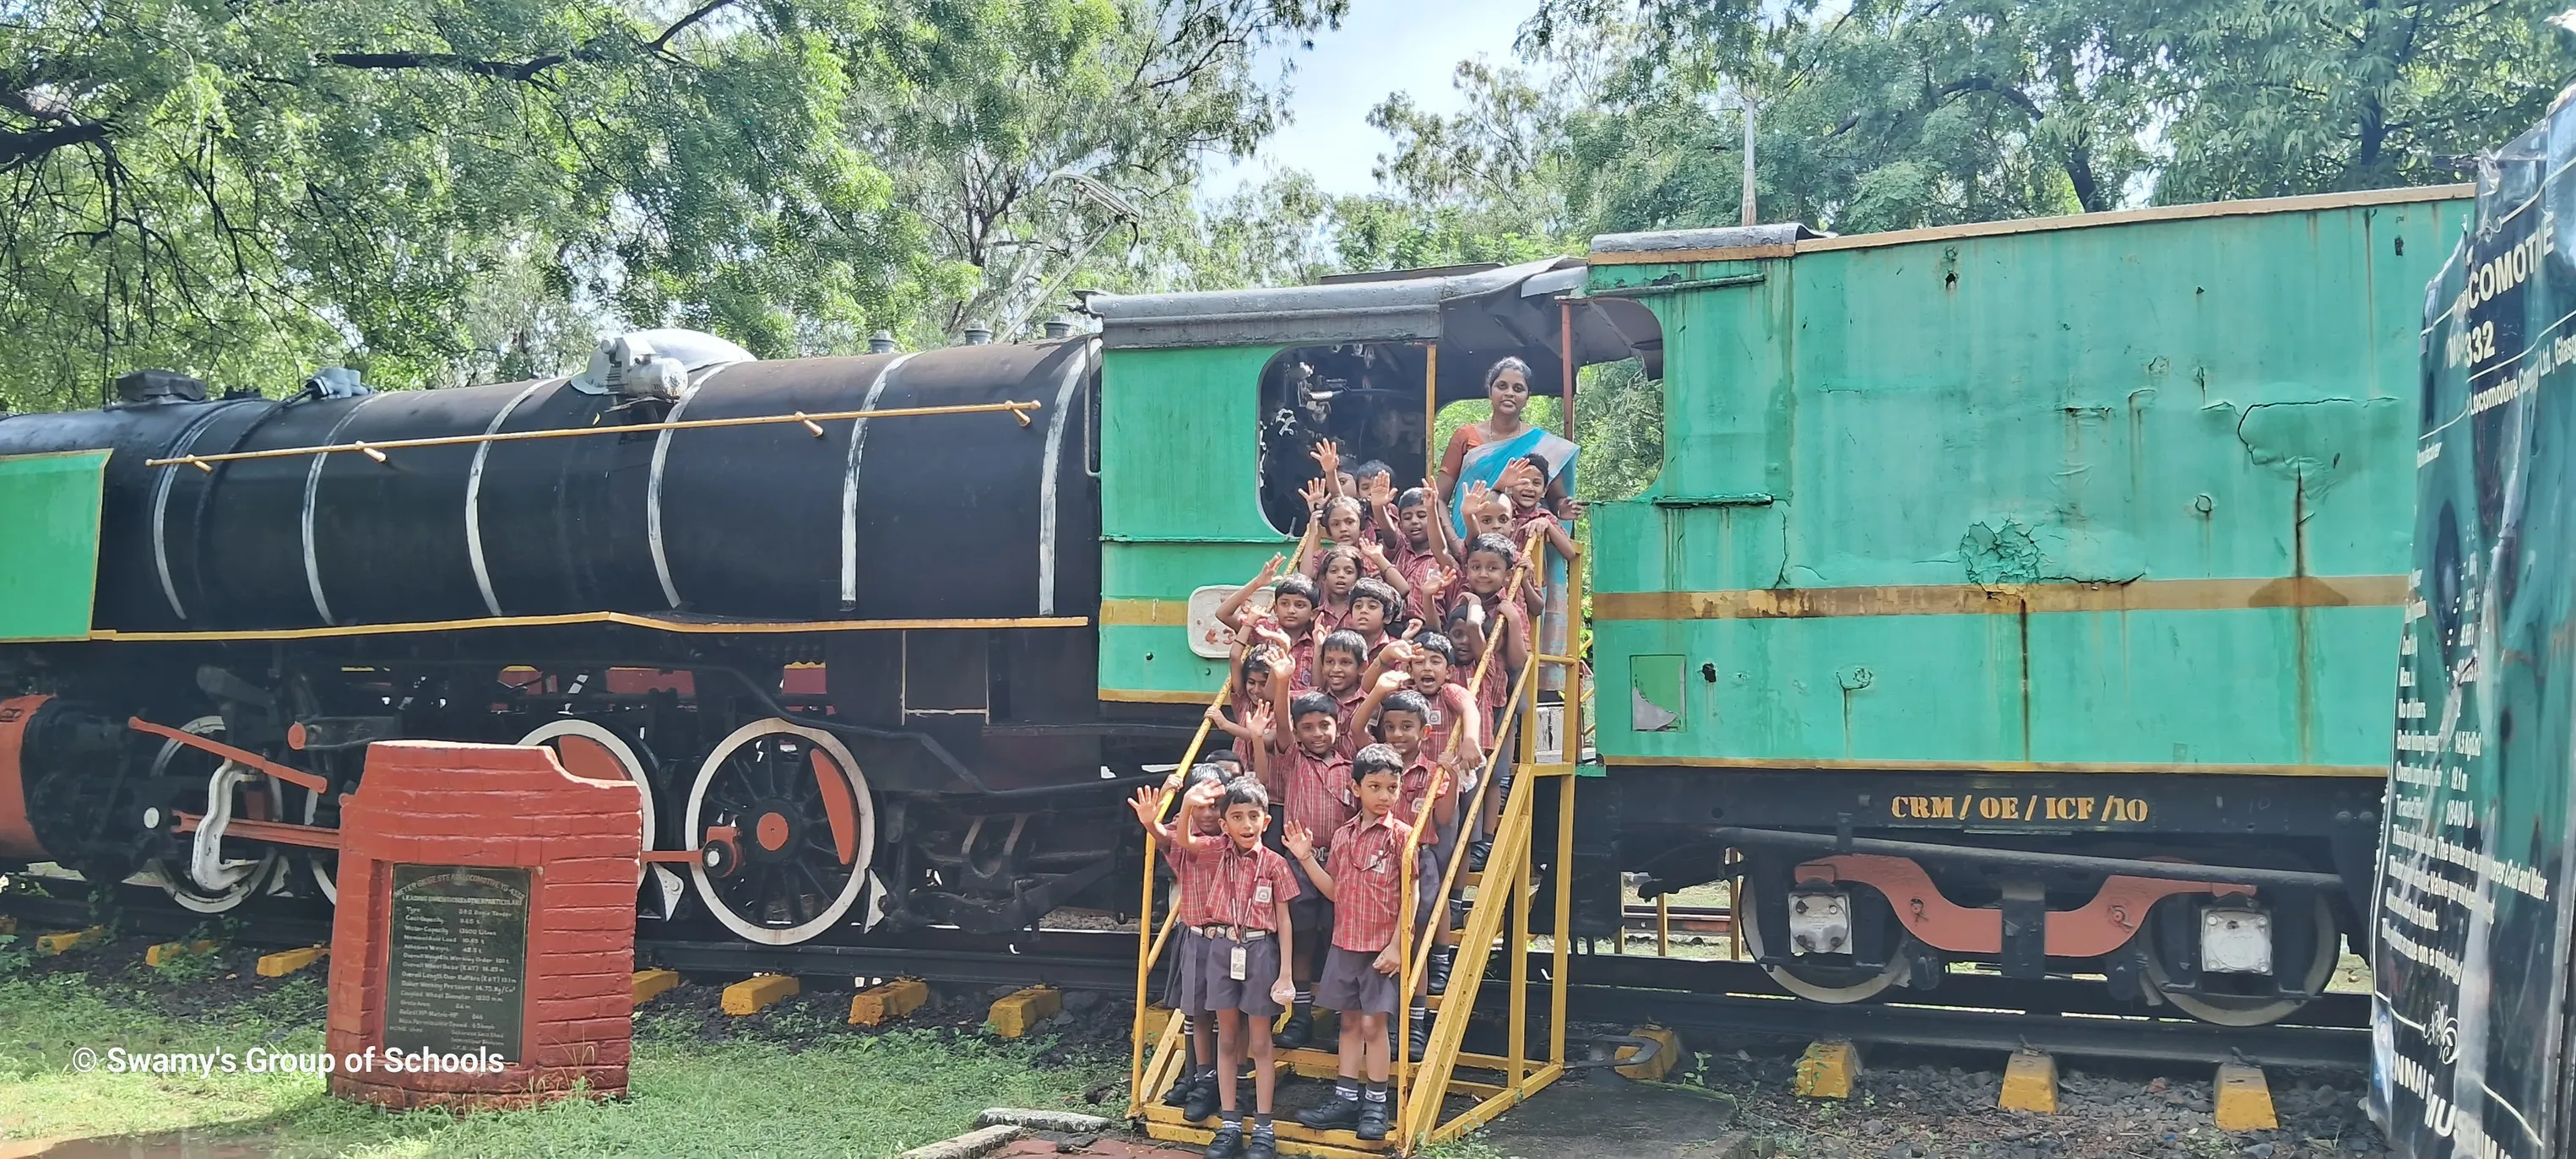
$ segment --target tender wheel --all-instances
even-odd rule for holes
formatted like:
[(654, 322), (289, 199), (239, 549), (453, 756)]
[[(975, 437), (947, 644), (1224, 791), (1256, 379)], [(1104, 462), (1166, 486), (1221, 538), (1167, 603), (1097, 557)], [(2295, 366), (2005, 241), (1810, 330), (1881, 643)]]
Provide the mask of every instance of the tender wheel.
[[(2163, 1000), (2198, 1020), (2226, 1026), (2247, 1027), (2271, 1024), (2298, 1010), (2307, 1000), (2284, 997), (2268, 992), (2276, 988), (2275, 975), (2203, 975), (2201, 993), (2168, 991), (2164, 949), (2157, 940), (2158, 921), (2149, 920), (2140, 936), (2144, 940), (2146, 980)], [(2312, 897), (2308, 919), (2314, 923), (2313, 956), (2298, 976), (2300, 990), (2320, 994), (2331, 978), (2340, 953), (2341, 940), (2329, 902), (2322, 895)], [(2243, 995), (2213, 992), (2213, 988), (2233, 985), (2262, 988), (2267, 993)], [(2275, 920), (2298, 920), (2296, 914), (2275, 912)], [(2169, 898), (2164, 904), (2184, 904), (2188, 898)], [(2297, 966), (2287, 963), (2275, 963), (2276, 969)]]
[[(1848, 954), (1812, 954), (1793, 959), (1789, 965), (1763, 967), (1776, 983), (1793, 995), (1822, 1003), (1849, 1004), (1870, 1000), (1907, 977), (1908, 965), (1901, 955), (1882, 968), (1864, 969), (1852, 965)], [(1745, 944), (1757, 957), (1765, 953), (1760, 921), (1751, 919), (1760, 904), (1748, 880), (1740, 877), (1734, 883), (1730, 910), (1747, 918), (1740, 923)]]
[[(218, 857), (210, 867), (215, 876), (213, 882), (202, 882), (193, 877), (187, 864), (172, 865), (156, 858), (145, 867), (170, 897), (182, 907), (199, 913), (226, 913), (238, 907), (271, 879), (282, 853), (271, 845), (225, 840), (218, 848)], [(267, 820), (284, 816), (284, 801), (277, 782), (175, 741), (166, 741), (152, 761), (151, 775), (202, 779), (207, 786), (208, 799), (190, 804), (211, 811), (217, 793), (228, 796), (232, 817)], [(220, 715), (206, 715), (187, 722), (181, 729), (194, 735), (221, 738), (226, 728)], [(223, 854), (249, 854), (246, 858)]]
[[(528, 733), (517, 742), (522, 745), (543, 745), (553, 749), (568, 772), (594, 780), (626, 779), (637, 785), (641, 798), (642, 849), (649, 852), (663, 847), (657, 844), (658, 823), (649, 756), (615, 732), (589, 720), (569, 718), (547, 722)], [(671, 918), (686, 887), (676, 872), (662, 866), (639, 866), (638, 885), (651, 900), (645, 912), (661, 918)]]
[(748, 723), (726, 738), (705, 760), (690, 791), (683, 833), (695, 847), (729, 844), (734, 852), (711, 869), (705, 857), (692, 864), (691, 876), (698, 894), (721, 923), (745, 939), (771, 945), (801, 944), (840, 923), (865, 890), (873, 853), (874, 821), (867, 784), (847, 748), (829, 734), (777, 717)]

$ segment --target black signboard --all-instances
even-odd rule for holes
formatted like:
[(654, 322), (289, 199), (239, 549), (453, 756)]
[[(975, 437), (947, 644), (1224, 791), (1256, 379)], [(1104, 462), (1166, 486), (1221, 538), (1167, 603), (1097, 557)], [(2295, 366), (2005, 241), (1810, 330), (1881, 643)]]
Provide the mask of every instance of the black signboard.
[(2569, 1154), (2560, 1072), (2566, 1037), (2571, 758), (2576, 746), (2576, 424), (2576, 378), (2576, 237), (2562, 238), (2576, 223), (2576, 107), (2561, 103), (2548, 122), (2484, 160), (2474, 222), (2427, 296), (2413, 573), (2400, 648), (2395, 751), (2374, 916), (2374, 1080), (2370, 1103), (2399, 1155), (2422, 1159), (2548, 1159)]
[(387, 965), (384, 1045), (388, 1050), (456, 1054), (489, 1051), (510, 1062), (521, 1058), (531, 871), (526, 868), (393, 865)]

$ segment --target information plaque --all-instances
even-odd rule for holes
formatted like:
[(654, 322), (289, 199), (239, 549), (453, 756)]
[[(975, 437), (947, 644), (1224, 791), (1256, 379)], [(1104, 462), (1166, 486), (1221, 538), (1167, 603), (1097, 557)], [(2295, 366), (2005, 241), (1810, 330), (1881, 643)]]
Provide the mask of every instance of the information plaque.
[(531, 873), (527, 868), (440, 866), (398, 864), (391, 866), (392, 882), (383, 1043), (390, 1050), (461, 1055), (487, 1050), (510, 1062), (521, 1060)]

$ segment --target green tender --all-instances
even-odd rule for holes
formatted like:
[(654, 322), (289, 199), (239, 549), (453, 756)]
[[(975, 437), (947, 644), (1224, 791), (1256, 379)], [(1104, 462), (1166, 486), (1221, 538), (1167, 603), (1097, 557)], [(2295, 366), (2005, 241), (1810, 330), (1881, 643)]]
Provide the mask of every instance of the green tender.
[(0, 543), (9, 547), (0, 553), (0, 641), (85, 639), (90, 631), (97, 567), (104, 473), (109, 450), (0, 457)]
[(1593, 266), (1587, 292), (1634, 294), (1658, 315), (1666, 335), (1665, 465), (1643, 497), (1591, 508), (1599, 751), (1613, 763), (1778, 767), (2120, 768), (2370, 775), (2388, 765), (2401, 597), (2409, 561), (2423, 289), (2462, 229), (2470, 204), (2451, 189), (2298, 201), (1808, 244), (1794, 257)]

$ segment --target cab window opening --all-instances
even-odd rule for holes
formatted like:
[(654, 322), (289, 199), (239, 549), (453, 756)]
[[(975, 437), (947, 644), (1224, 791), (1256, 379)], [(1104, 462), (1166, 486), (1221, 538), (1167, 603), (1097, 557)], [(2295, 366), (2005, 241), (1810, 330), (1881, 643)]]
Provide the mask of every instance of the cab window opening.
[(1386, 463), (1396, 490), (1419, 485), (1427, 473), (1425, 394), (1428, 347), (1413, 342), (1362, 342), (1292, 348), (1279, 354), (1264, 368), (1260, 383), (1259, 483), (1262, 509), (1270, 525), (1282, 535), (1302, 535), (1309, 515), (1300, 490), (1320, 473), (1313, 452), (1324, 439), (1335, 442), (1343, 471), (1353, 473), (1371, 461)]

